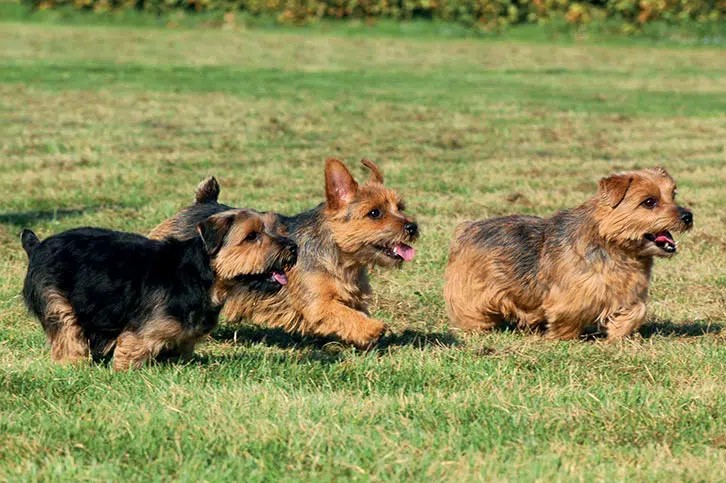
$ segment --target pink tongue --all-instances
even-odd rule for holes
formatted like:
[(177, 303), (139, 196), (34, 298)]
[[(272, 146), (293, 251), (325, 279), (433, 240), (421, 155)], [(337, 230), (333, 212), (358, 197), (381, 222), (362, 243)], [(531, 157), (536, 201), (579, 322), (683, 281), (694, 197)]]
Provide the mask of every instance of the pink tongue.
[(662, 232), (657, 234), (654, 241), (657, 243), (668, 243), (675, 244), (675, 243), (672, 238), (665, 233), (666, 232)]
[(415, 254), (415, 249), (408, 245), (402, 243), (396, 244), (393, 249), (393, 253), (401, 257), (406, 261), (410, 261), (414, 258)]
[(281, 285), (286, 285), (288, 282), (287, 276), (284, 273), (280, 272), (272, 272), (272, 277)]

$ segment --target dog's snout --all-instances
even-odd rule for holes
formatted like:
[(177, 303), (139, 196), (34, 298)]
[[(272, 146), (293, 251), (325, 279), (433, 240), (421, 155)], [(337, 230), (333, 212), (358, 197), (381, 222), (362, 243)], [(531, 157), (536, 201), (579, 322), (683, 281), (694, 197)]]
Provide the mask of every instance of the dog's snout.
[(690, 228), (693, 224), (693, 213), (689, 210), (685, 208), (681, 207), (679, 207), (680, 219)]
[(409, 236), (413, 237), (417, 235), (418, 233), (418, 225), (414, 222), (409, 222), (404, 225), (404, 230)]

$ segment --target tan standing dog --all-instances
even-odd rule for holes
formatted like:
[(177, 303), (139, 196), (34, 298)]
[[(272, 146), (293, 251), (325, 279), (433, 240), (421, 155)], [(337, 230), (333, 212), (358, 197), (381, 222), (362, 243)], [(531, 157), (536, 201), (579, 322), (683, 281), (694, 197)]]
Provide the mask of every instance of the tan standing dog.
[(447, 307), (453, 326), (470, 330), (488, 330), (505, 321), (513, 322), (522, 327), (545, 327), (550, 338), (573, 339), (581, 335), (586, 325), (596, 323), (605, 329), (610, 339), (626, 336), (638, 329), (646, 317), (646, 303), (653, 257), (671, 257), (678, 248), (670, 231), (686, 231), (693, 226), (693, 212), (675, 203), (676, 186), (672, 177), (662, 168), (654, 168), (612, 175), (600, 181), (598, 194), (579, 207), (561, 212), (548, 219), (518, 215), (464, 223), (457, 228), (451, 247), (444, 292)]

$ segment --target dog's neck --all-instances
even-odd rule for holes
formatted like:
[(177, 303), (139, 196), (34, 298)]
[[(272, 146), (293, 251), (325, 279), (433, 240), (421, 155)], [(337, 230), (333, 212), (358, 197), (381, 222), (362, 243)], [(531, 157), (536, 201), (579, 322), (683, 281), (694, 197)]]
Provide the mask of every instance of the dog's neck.
[(211, 284), (214, 278), (214, 273), (211, 267), (211, 259), (200, 237), (196, 237), (191, 239), (182, 241), (175, 239), (171, 239), (166, 242), (168, 245), (177, 244), (181, 249), (179, 264), (179, 270), (186, 270), (185, 274), (193, 272), (205, 283)]
[(367, 266), (352, 255), (343, 252), (336, 242), (332, 231), (327, 222), (327, 216), (325, 212), (325, 205), (321, 204), (309, 211), (288, 219), (287, 225), (293, 239), (299, 244), (299, 256), (298, 263), (307, 271), (323, 271), (344, 282), (357, 284), (361, 276), (365, 276), (367, 272)]
[(644, 257), (639, 256), (636, 247), (628, 247), (607, 238), (600, 231), (597, 215), (597, 210), (601, 209), (596, 199), (592, 199), (579, 207), (572, 210), (582, 216), (582, 221), (576, 228), (577, 235), (576, 239), (580, 241), (577, 251), (582, 254), (591, 263), (605, 263), (613, 265), (627, 266), (631, 269), (635, 267), (641, 270), (649, 277), (653, 261), (653, 256)]

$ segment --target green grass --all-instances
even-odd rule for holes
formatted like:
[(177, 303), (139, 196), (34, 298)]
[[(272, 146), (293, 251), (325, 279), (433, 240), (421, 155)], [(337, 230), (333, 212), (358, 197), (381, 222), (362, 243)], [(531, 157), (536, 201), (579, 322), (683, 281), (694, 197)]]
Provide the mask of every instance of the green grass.
[[(636, 42), (570, 44), (458, 38), (329, 35), (319, 31), (171, 29), (71, 25), (16, 21), (0, 23), (0, 248), (0, 480), (348, 480), (720, 480), (726, 455), (726, 214), (726, 115), (726, 57), (722, 48), (653, 47)], [(424, 229), (416, 260), (399, 271), (374, 271), (372, 312), (393, 325), (393, 335), (371, 354), (249, 326), (221, 325), (191, 363), (159, 365), (117, 375), (105, 364), (68, 368), (52, 366), (41, 329), (27, 314), (18, 295), (27, 261), (17, 239), (21, 227), (30, 226), (43, 236), (88, 223), (143, 233), (190, 201), (195, 184), (210, 173), (220, 178), (225, 203), (293, 213), (322, 201), (322, 163), (327, 156), (339, 156), (353, 165), (363, 156), (380, 161), (388, 184), (401, 192)], [(655, 264), (649, 319), (640, 336), (614, 345), (600, 341), (548, 342), (535, 335), (501, 331), (475, 338), (449, 330), (440, 293), (448, 240), (460, 220), (516, 212), (544, 215), (581, 202), (594, 193), (597, 179), (613, 170), (664, 164), (678, 180), (680, 197), (695, 210), (696, 228), (681, 238), (681, 254)]]

